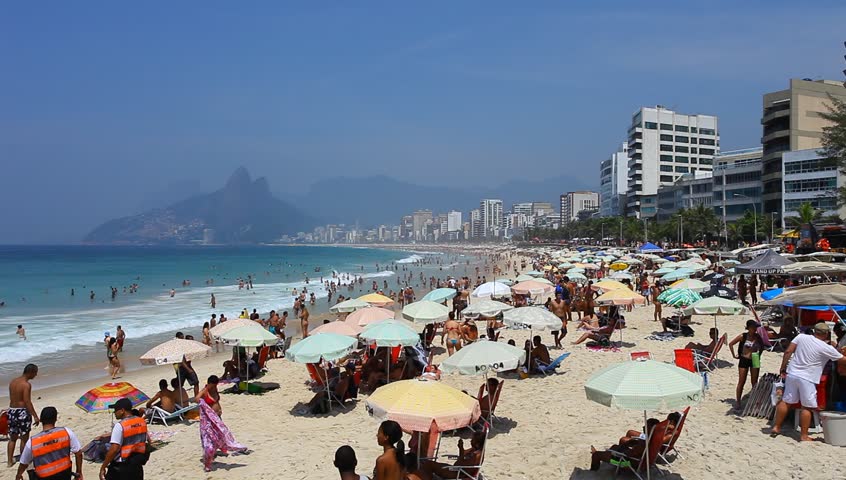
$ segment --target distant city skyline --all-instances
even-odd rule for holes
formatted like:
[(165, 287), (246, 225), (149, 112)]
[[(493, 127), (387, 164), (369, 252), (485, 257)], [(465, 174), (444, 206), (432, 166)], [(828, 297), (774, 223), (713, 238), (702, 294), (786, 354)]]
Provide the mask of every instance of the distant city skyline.
[[(211, 192), (240, 164), (270, 181), (272, 192), (299, 196), (325, 178), (385, 175), (418, 185), (459, 188), (495, 185), (511, 180), (568, 175), (575, 185), (562, 185), (561, 193), (586, 187), (596, 190), (598, 166), (626, 140), (627, 119), (639, 107), (661, 104), (684, 113), (719, 115), (722, 150), (752, 146), (760, 140), (760, 95), (782, 89), (789, 78), (842, 78), (842, 27), (846, 9), (842, 2), (715, 2), (693, 5), (664, 2), (639, 5), (615, 1), (593, 4), (469, 2), (447, 6), (376, 3), (338, 6), (292, 5), (267, 2), (238, 5), (180, 4), (167, 6), (68, 3), (43, 6), (23, 3), (8, 5), (0, 21), (0, 51), (7, 74), (0, 77), (0, 152), (4, 169), (0, 179), (0, 215), (4, 220), (0, 243), (70, 243), (106, 219), (138, 213), (139, 205), (178, 200), (180, 193)], [(661, 27), (635, 29), (636, 24)]]

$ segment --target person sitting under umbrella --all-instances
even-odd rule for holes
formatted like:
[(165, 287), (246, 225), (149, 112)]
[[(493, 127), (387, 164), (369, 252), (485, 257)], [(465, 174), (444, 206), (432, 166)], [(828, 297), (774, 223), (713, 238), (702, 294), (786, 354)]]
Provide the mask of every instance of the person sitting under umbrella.
[[(646, 439), (647, 435), (638, 431), (629, 430), (625, 436), (621, 438), (619, 444), (614, 445), (605, 451), (598, 451), (591, 445), (591, 465), (590, 470), (594, 471), (598, 470), (602, 462), (610, 463), (615, 456), (612, 452), (622, 453), (629, 458), (642, 458), (646, 447)], [(654, 430), (656, 434), (662, 434), (664, 444), (672, 440), (674, 429), (681, 416), (678, 412), (674, 412), (669, 415), (667, 420), (661, 422), (654, 418), (647, 419), (646, 428), (647, 432)], [(659, 431), (662, 429), (663, 424), (663, 432)]]
[[(549, 365), (551, 363), (551, 359), (548, 348), (541, 342), (541, 337), (537, 335), (533, 337), (533, 343), (534, 345), (530, 353), (531, 358), (535, 364), (539, 362), (545, 365)], [(541, 372), (533, 364), (532, 366), (531, 371)]]
[(712, 327), (709, 330), (709, 336), (711, 340), (710, 344), (705, 344), (690, 342), (683, 348), (688, 349), (696, 350), (701, 352), (711, 354), (718, 341), (719, 337), (719, 329)]
[[(463, 439), (459, 439), (458, 443), (459, 453), (458, 458), (455, 463), (451, 465), (428, 460), (421, 462), (421, 467), (417, 473), (421, 474), (420, 477), (425, 480), (434, 479), (436, 474), (438, 478), (447, 479), (470, 478), (470, 476), (476, 473), (474, 468), (469, 468), (478, 466), (482, 463), (485, 441), (485, 433), (481, 431), (474, 432), (471, 442), (471, 449), (464, 450), (464, 443)], [(469, 467), (462, 470), (448, 468), (450, 467)]]

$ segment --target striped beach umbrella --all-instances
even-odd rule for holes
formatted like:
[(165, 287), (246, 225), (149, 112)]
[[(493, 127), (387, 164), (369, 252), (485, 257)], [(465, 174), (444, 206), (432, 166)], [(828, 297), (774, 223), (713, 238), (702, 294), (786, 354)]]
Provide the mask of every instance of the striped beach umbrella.
[(79, 398), (74, 404), (88, 413), (95, 413), (110, 412), (109, 406), (115, 403), (117, 400), (125, 398), (131, 402), (134, 407), (149, 400), (148, 396), (128, 382), (113, 382), (91, 389)]
[(659, 302), (672, 306), (688, 306), (702, 299), (700, 294), (692, 290), (684, 288), (672, 288), (661, 293), (658, 298)]
[(212, 337), (217, 338), (223, 334), (233, 329), (245, 326), (257, 326), (261, 327), (261, 324), (252, 320), (240, 318), (235, 318), (218, 324), (213, 328), (211, 328), (209, 332)]

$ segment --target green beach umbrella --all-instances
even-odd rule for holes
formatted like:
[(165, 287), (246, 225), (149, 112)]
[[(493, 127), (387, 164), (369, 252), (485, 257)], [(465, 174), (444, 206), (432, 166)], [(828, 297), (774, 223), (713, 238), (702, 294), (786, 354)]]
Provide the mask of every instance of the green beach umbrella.
[(700, 294), (689, 289), (679, 288), (671, 288), (661, 293), (658, 297), (659, 302), (672, 306), (687, 306), (703, 299)]
[(479, 316), (492, 317), (498, 315), (503, 312), (508, 311), (515, 308), (513, 306), (505, 303), (486, 299), (479, 300), (475, 300), (466, 308), (460, 313), (464, 316)]
[(658, 269), (653, 272), (653, 276), (660, 276), (665, 275), (671, 273), (677, 269), (674, 267), (663, 267), (662, 265), (662, 267)]
[(427, 300), (422, 300), (410, 304), (404, 307), (402, 311), (403, 318), (418, 323), (428, 324), (442, 321), (446, 319), (451, 309), (442, 304)]
[(574, 267), (574, 265), (573, 263), (565, 262), (564, 263), (560, 263), (558, 266), (559, 269), (568, 269)]
[(538, 279), (537, 278), (530, 275), (524, 274), (522, 274), (518, 276), (517, 275), (516, 280), (517, 282), (530, 281), (535, 281)]
[(573, 273), (568, 272), (566, 275), (570, 280), (578, 282), (585, 282), (588, 280), (586, 276), (582, 273), (577, 272)]
[(705, 298), (693, 304), (683, 310), (684, 315), (691, 315), (695, 314), (704, 315), (713, 315), (714, 319), (715, 329), (717, 326), (717, 321), (716, 319), (718, 315), (737, 315), (747, 313), (747, 308), (743, 305), (737, 302), (717, 296)]
[(576, 273), (585, 273), (585, 269), (581, 267), (574, 267), (567, 270), (567, 274)]
[(228, 331), (220, 335), (221, 340), (225, 345), (244, 347), (258, 347), (270, 344), (274, 344), (279, 340), (276, 336), (259, 325), (253, 326), (249, 325), (235, 328)]
[(361, 333), (359, 337), (368, 341), (376, 343), (377, 346), (389, 347), (402, 346), (413, 346), (420, 342), (420, 337), (417, 332), (405, 324), (394, 320), (386, 320), (367, 326)]
[(675, 410), (698, 403), (702, 400), (703, 380), (701, 376), (671, 364), (650, 360), (640, 360), (614, 364), (597, 371), (590, 376), (584, 387), (588, 399), (606, 406), (632, 410)]
[(678, 268), (678, 269), (661, 277), (662, 281), (674, 281), (690, 277), (694, 273), (692, 270), (685, 268)]
[[(647, 422), (647, 411), (666, 410), (675, 410), (700, 403), (703, 396), (703, 379), (699, 374), (685, 370), (674, 365), (652, 360), (638, 360), (611, 365), (597, 371), (590, 376), (584, 386), (587, 398), (592, 401), (610, 407), (631, 410), (644, 410), (644, 426)], [(651, 478), (650, 468), (647, 466), (647, 479)], [(648, 443), (645, 456), (649, 459)]]
[(438, 288), (427, 293), (421, 300), (434, 302), (441, 303), (447, 300), (454, 298), (457, 294), (457, 290), (452, 288)]
[(330, 308), (330, 312), (337, 313), (348, 313), (353, 312), (359, 309), (369, 307), (370, 304), (361, 300), (355, 299), (351, 299), (339, 303), (331, 307)]
[(466, 375), (486, 374), (490, 372), (506, 371), (513, 370), (519, 367), (525, 359), (525, 350), (508, 344), (504, 342), (498, 342), (482, 340), (471, 344), (459, 350), (442, 362), (440, 366), (441, 370), (447, 373), (457, 372)]
[(527, 275), (535, 277), (540, 277), (544, 276), (544, 272), (537, 271), (535, 270), (531, 270), (533, 271), (525, 272), (525, 275)]
[(356, 339), (348, 336), (332, 333), (323, 333), (310, 336), (296, 343), (287, 350), (285, 356), (289, 360), (298, 363), (317, 363), (322, 360), (333, 361), (344, 357), (350, 354), (357, 343)]

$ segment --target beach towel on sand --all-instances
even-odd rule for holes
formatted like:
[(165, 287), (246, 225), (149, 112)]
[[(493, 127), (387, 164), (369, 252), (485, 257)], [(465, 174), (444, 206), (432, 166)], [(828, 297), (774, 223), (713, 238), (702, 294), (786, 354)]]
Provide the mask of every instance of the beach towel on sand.
[(201, 400), (200, 405), (200, 437), (203, 450), (203, 461), (206, 472), (210, 470), (210, 466), (218, 450), (223, 453), (238, 452), (243, 453), (247, 451), (247, 447), (237, 442), (222, 420), (211, 407)]

